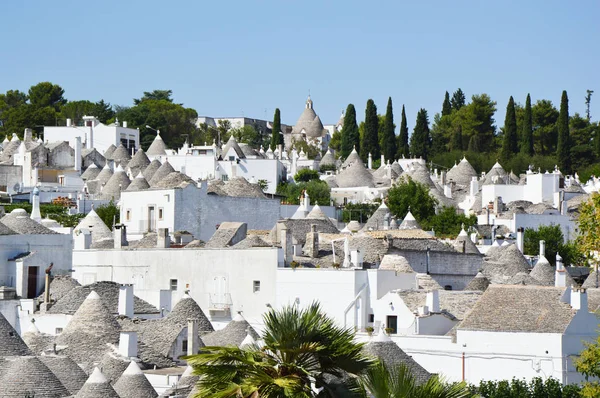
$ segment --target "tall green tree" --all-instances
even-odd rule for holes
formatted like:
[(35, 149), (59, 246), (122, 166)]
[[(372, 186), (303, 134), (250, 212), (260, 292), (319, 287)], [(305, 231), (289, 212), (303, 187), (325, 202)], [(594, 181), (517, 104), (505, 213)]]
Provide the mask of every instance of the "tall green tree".
[(279, 144), (283, 144), (283, 136), (281, 133), (281, 128), (280, 111), (277, 107), (274, 114), (274, 118), (272, 128), (272, 135), (270, 143), (270, 148), (274, 151)]
[(450, 150), (455, 151), (462, 151), (463, 147), (462, 138), (462, 127), (463, 126), (459, 125), (455, 128), (450, 144)]
[(532, 109), (531, 104), (531, 98), (529, 93), (526, 99), (521, 135), (521, 139), (520, 152), (528, 156), (533, 156), (534, 152), (533, 131)]
[(144, 92), (142, 97), (139, 99), (134, 99), (134, 105), (138, 105), (142, 102), (146, 100), (162, 100), (167, 101), (172, 103), (173, 99), (171, 98), (172, 94), (172, 90), (154, 90), (151, 92)]
[(384, 135), (382, 151), (386, 159), (393, 162), (396, 157), (397, 150), (394, 120), (393, 113), (393, 108), (392, 101), (391, 97), (389, 97), (386, 111), (384, 129)]
[(341, 157), (345, 158), (351, 153), (354, 148), (358, 151), (360, 151), (360, 139), (358, 127), (356, 119), (356, 112), (355, 108), (353, 104), (349, 104), (345, 112), (343, 125), (341, 135)]
[(397, 152), (398, 158), (404, 157), (408, 158), (410, 153), (409, 144), (409, 135), (408, 131), (407, 120), (405, 111), (405, 107), (403, 104), (402, 108), (401, 119), (401, 123), (398, 137)]
[(452, 111), (452, 107), (448, 91), (446, 91), (441, 113), (442, 116), (446, 116), (450, 115)]
[(427, 223), (435, 214), (435, 209), (438, 203), (437, 200), (430, 195), (428, 187), (408, 177), (407, 179), (403, 178), (399, 184), (396, 184), (388, 191), (387, 204), (392, 214), (401, 219), (405, 217), (409, 209), (417, 221), (421, 223)]
[(429, 127), (429, 122), (426, 109), (422, 108), (418, 112), (414, 129), (410, 139), (410, 149), (412, 157), (422, 157), (423, 159), (427, 159), (430, 152), (432, 142)]
[(563, 91), (562, 93), (560, 110), (557, 125), (558, 135), (557, 146), (557, 150), (556, 152), (558, 164), (563, 173), (571, 173), (570, 145), (569, 132), (569, 118), (568, 99), (567, 92)]
[(304, 309), (300, 309), (296, 306), (287, 306), (280, 310), (271, 309), (264, 317), (263, 347), (253, 345), (240, 348), (234, 346), (224, 347), (203, 347), (201, 353), (186, 358), (197, 374), (202, 375), (197, 385), (199, 396), (206, 397), (236, 398), (241, 397), (261, 397), (268, 398), (291, 397), (303, 398), (316, 397), (313, 388), (322, 389), (318, 397), (335, 397), (336, 379), (344, 374), (357, 375), (365, 371), (373, 362), (362, 354), (362, 344), (354, 341), (354, 332), (348, 329), (340, 328), (335, 321), (324, 313), (318, 304), (313, 304)]
[(512, 96), (511, 96), (508, 103), (505, 118), (504, 130), (503, 135), (503, 141), (501, 151), (501, 159), (505, 161), (509, 160), (512, 156), (518, 152), (518, 147), (517, 126), (515, 108), (514, 100)]
[(458, 88), (453, 94), (451, 101), (451, 105), (452, 109), (457, 111), (461, 109), (466, 103), (466, 98), (464, 93), (461, 88)]
[(64, 89), (58, 85), (47, 82), (42, 82), (29, 88), (29, 98), (30, 104), (36, 109), (48, 107), (52, 108), (54, 111), (59, 112), (61, 108), (67, 101), (63, 96), (64, 94)]
[(29, 99), (27, 94), (19, 91), (20, 90), (9, 90), (4, 94), (0, 94), (0, 122), (0, 132), (10, 138), (13, 133), (21, 135), (26, 127), (32, 126), (30, 122), (32, 110), (28, 102)]
[(532, 114), (534, 137), (534, 150), (536, 154), (543, 155), (549, 155), (554, 153), (556, 149), (557, 133), (557, 123), (559, 113), (551, 101), (542, 99), (537, 101), (532, 107)]
[(370, 153), (374, 159), (379, 159), (381, 153), (379, 145), (379, 135), (378, 133), (379, 121), (377, 113), (377, 108), (373, 100), (369, 99), (367, 102), (365, 113), (364, 132), (362, 139), (360, 151), (361, 158), (366, 162)]
[(90, 101), (83, 100), (81, 101), (69, 101), (63, 106), (61, 110), (60, 117), (64, 119), (71, 119), (74, 126), (80, 125), (83, 122), (82, 117), (85, 115), (93, 115), (94, 117), (95, 104)]

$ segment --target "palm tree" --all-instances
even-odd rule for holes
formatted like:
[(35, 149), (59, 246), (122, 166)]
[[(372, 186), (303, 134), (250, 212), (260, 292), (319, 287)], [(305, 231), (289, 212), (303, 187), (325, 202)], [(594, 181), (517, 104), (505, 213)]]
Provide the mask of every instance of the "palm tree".
[(296, 306), (288, 306), (278, 311), (272, 309), (264, 316), (265, 330), (262, 337), (263, 344), (240, 347), (204, 347), (200, 353), (186, 358), (200, 378), (197, 397), (233, 398), (266, 397), (333, 397), (335, 389), (339, 387), (339, 380), (350, 375), (358, 375), (367, 369), (372, 363), (362, 352), (363, 344), (354, 342), (354, 331), (336, 326), (335, 321), (325, 315), (317, 302), (304, 309), (300, 309)]
[(436, 375), (432, 376), (428, 381), (421, 385), (417, 383), (409, 368), (403, 364), (399, 364), (392, 367), (387, 367), (383, 362), (379, 361), (367, 370), (363, 376), (357, 379), (358, 386), (355, 390), (361, 397), (378, 398), (463, 398), (474, 397), (464, 382), (450, 384), (441, 379)]

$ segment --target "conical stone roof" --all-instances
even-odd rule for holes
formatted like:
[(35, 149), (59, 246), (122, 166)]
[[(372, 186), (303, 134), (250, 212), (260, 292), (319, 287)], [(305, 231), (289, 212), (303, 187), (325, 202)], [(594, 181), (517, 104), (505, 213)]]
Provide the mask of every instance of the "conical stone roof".
[(109, 344), (118, 344), (120, 331), (121, 328), (113, 315), (104, 305), (101, 301), (100, 297), (96, 292), (92, 291), (77, 310), (61, 334), (56, 337), (56, 344), (63, 346), (67, 346), (66, 353), (79, 364), (85, 364), (100, 361), (102, 357), (109, 349)]
[(306, 134), (310, 129), (311, 125), (317, 116), (313, 108), (313, 103), (310, 97), (307, 99), (305, 108), (302, 113), (292, 130), (292, 134), (300, 134), (304, 131)]
[(457, 237), (454, 244), (456, 250), (460, 252), (462, 249), (462, 245), (464, 241), (464, 245), (465, 253), (474, 254), (480, 254), (480, 253), (476, 245), (470, 238), (466, 232), (463, 228)]
[(372, 174), (366, 169), (361, 161), (357, 161), (351, 163), (348, 167), (344, 168), (336, 177), (336, 182), (339, 188), (365, 187), (369, 187), (371, 188), (375, 186)]
[(22, 336), (23, 340), (35, 355), (38, 355), (47, 349), (52, 347), (52, 344), (54, 340), (54, 336), (46, 334), (42, 334), (39, 330), (35, 324), (35, 320), (32, 320), (29, 328)]
[(142, 172), (144, 178), (149, 182), (150, 180), (158, 169), (160, 168), (162, 164), (161, 163), (158, 159), (154, 159)]
[[(245, 155), (241, 148), (238, 144), (233, 134), (232, 134), (226, 144), (223, 148), (221, 154), (222, 152), (222, 156), (227, 156), (231, 149), (233, 149), (238, 157), (241, 159), (245, 158)], [(228, 159), (223, 159), (226, 160)]]
[(463, 185), (470, 185), (472, 177), (477, 177), (478, 175), (475, 170), (464, 156), (463, 159), (456, 165), (452, 169), (448, 171), (447, 175), (447, 179), (450, 181), (451, 180), (458, 184)]
[(106, 150), (104, 153), (104, 155), (105, 159), (109, 160), (113, 160), (113, 155), (114, 151), (118, 148), (113, 144), (111, 144)]
[(82, 229), (86, 229), (91, 231), (92, 237), (92, 242), (96, 242), (103, 239), (108, 239), (113, 237), (111, 231), (104, 222), (95, 211), (96, 210), (92, 209), (79, 223), (74, 230), (75, 233), (78, 233)]
[(468, 283), (464, 290), (469, 291), (485, 291), (490, 284), (490, 281), (480, 272), (478, 272), (476, 276)]
[(545, 256), (541, 256), (531, 271), (530, 276), (538, 281), (541, 285), (546, 286), (554, 286), (555, 280), (555, 267), (552, 266), (546, 258)]
[(315, 205), (311, 211), (307, 214), (306, 219), (316, 219), (329, 220), (329, 219), (321, 209), (319, 205), (315, 203)]
[(95, 180), (99, 181), (102, 184), (106, 184), (113, 175), (113, 171), (107, 163), (100, 172), (97, 176)]
[(384, 220), (386, 215), (391, 222), (391, 214), (389, 209), (383, 201), (375, 212), (369, 218), (363, 227), (361, 231), (380, 230), (384, 230)]
[(102, 371), (103, 374), (111, 385), (114, 385), (128, 367), (130, 359), (122, 356), (111, 347), (111, 350), (106, 352), (102, 358), (98, 366)]
[(82, 387), (86, 381), (87, 377), (86, 373), (70, 358), (68, 356), (50, 355), (42, 355), (37, 358), (47, 366), (69, 392), (71, 395), (75, 395)]
[(110, 198), (116, 200), (120, 198), (121, 192), (127, 189), (131, 182), (129, 178), (120, 164), (116, 169), (114, 173), (103, 188), (101, 192), (101, 196), (105, 198)]
[(170, 164), (167, 159), (156, 171), (153, 175), (151, 179), (149, 180), (148, 181), (151, 187), (153, 187), (163, 179), (169, 175), (171, 173), (175, 171), (175, 170)]
[(143, 149), (139, 149), (135, 154), (131, 160), (127, 165), (128, 170), (131, 171), (131, 176), (136, 176), (148, 166), (151, 162), (146, 154)]
[(121, 398), (112, 387), (106, 378), (96, 366), (92, 373), (83, 386), (75, 396), (75, 398)]
[(420, 225), (416, 220), (412, 214), (409, 208), (409, 210), (403, 220), (399, 227), (400, 230), (417, 229), (422, 229)]
[(127, 165), (130, 159), (131, 161), (131, 156), (127, 148), (125, 148), (121, 143), (115, 150), (112, 154), (112, 157), (116, 165), (117, 164), (122, 165), (123, 167)]
[(101, 171), (93, 162), (81, 175), (80, 177), (84, 180), (93, 180), (97, 178), (97, 177)]
[(192, 366), (188, 366), (175, 386), (170, 388), (162, 393), (159, 397), (170, 397), (176, 394), (179, 394), (183, 397), (189, 397), (192, 391), (199, 380), (199, 376), (194, 374)]
[(332, 149), (328, 149), (326, 153), (321, 160), (319, 164), (321, 166), (326, 166), (335, 165), (335, 158), (333, 152), (330, 150)]
[(392, 166), (392, 170), (395, 172), (397, 176), (399, 176), (403, 173), (403, 169), (402, 168), (398, 162), (397, 160), (393, 162), (391, 166)]
[(241, 314), (237, 314), (224, 328), (203, 336), (202, 335), (202, 340), (206, 346), (239, 346), (244, 340), (248, 334), (251, 334), (253, 338), (258, 339), (259, 337), (257, 333)]
[(57, 232), (53, 231), (30, 218), (27, 212), (23, 209), (15, 209), (10, 213), (0, 219), (0, 222), (11, 230), (23, 235), (34, 235), (57, 234)]
[(355, 148), (354, 148), (342, 164), (342, 168), (346, 168), (352, 164), (358, 162), (362, 164), (363, 163)]
[(202, 333), (215, 331), (211, 323), (208, 319), (203, 311), (195, 300), (190, 295), (185, 295), (174, 307), (171, 312), (167, 315), (167, 319), (182, 325), (187, 325), (188, 319), (198, 319), (198, 330)]
[(157, 134), (155, 138), (150, 146), (146, 152), (147, 156), (150, 157), (162, 156), (166, 155), (166, 150), (167, 148), (159, 133), (157, 131)]
[(146, 377), (140, 369), (136, 362), (131, 361), (129, 365), (125, 371), (114, 385), (114, 389), (121, 398), (153, 398), (158, 396), (158, 395)]
[(24, 397), (47, 398), (54, 398), (67, 397), (71, 395), (67, 389), (50, 369), (36, 357), (32, 356), (6, 357), (0, 380), (0, 396), (5, 397)]
[(0, 357), (14, 356), (31, 355), (32, 353), (26, 344), (16, 331), (4, 316), (0, 312)]
[(144, 177), (142, 173), (141, 172), (136, 176), (138, 177), (134, 178), (130, 185), (127, 187), (126, 191), (136, 191), (145, 190), (149, 188), (150, 188), (150, 186), (146, 179)]

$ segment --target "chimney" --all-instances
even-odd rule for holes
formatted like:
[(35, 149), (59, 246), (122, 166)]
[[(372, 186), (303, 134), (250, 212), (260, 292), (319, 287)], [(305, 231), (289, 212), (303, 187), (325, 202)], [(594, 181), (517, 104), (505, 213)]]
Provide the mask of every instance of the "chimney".
[(278, 154), (280, 161), (283, 157), (282, 156), (283, 149), (283, 145), (282, 144), (278, 144), (277, 148), (278, 150)]
[(519, 227), (517, 230), (517, 242), (516, 240), (517, 247), (521, 253), (524, 253), (524, 229), (523, 227)]
[(32, 129), (28, 128), (27, 127), (24, 131), (24, 141), (26, 142), (31, 141), (33, 140), (32, 135)]
[(317, 225), (315, 224), (311, 224), (311, 231), (309, 234), (308, 238), (309, 242), (308, 255), (309, 257), (314, 258), (318, 257), (319, 247), (319, 234), (317, 230)]
[(494, 213), (497, 214), (501, 213), (503, 209), (503, 205), (502, 198), (500, 197), (496, 197), (494, 200), (493, 206), (494, 208)]
[(122, 126), (122, 127), (127, 128), (128, 126), (127, 121), (123, 121)]
[(66, 125), (67, 127), (71, 127), (72, 125), (72, 120), (69, 118), (67, 118), (66, 121)]
[(120, 315), (126, 316), (131, 319), (134, 317), (134, 303), (133, 286), (130, 284), (124, 284), (119, 287), (118, 313)]
[(187, 339), (188, 343), (187, 348), (187, 355), (194, 355), (199, 352), (199, 348), (198, 319), (187, 319), (188, 326), (187, 331)]
[(137, 357), (137, 347), (138, 343), (137, 332), (131, 331), (120, 331), (118, 351), (120, 355), (128, 358)]
[(368, 158), (368, 169), (372, 169), (372, 155), (369, 151)]
[(281, 241), (281, 246), (283, 250), (284, 262), (285, 265), (289, 265), (293, 259), (293, 248), (292, 235), (285, 224), (281, 223), (280, 231), (281, 235), (280, 237)]
[(585, 288), (580, 288), (577, 290), (571, 290), (571, 298), (570, 303), (572, 308), (578, 310), (583, 310), (588, 311), (588, 302), (587, 293)]
[(539, 257), (545, 257), (545, 242), (544, 240), (540, 240), (539, 243)]
[(126, 234), (126, 226), (123, 224), (116, 224), (114, 227), (113, 231), (114, 247), (116, 249), (120, 249), (125, 246), (129, 246), (128, 245)]
[(470, 184), (470, 196), (474, 196), (477, 194), (478, 190), (478, 184), (477, 177), (472, 177)]
[(82, 137), (78, 136), (75, 139), (75, 145), (74, 152), (75, 159), (74, 166), (76, 171), (81, 172), (82, 164), (82, 145), (81, 138)]
[(309, 211), (310, 203), (310, 198), (307, 191), (305, 191), (304, 194), (304, 205), (307, 212)]
[(237, 164), (236, 162), (232, 162), (231, 165), (231, 178), (233, 178), (237, 177)]
[(86, 146), (87, 146), (87, 149), (91, 149), (94, 148), (94, 121), (92, 120), (93, 121), (89, 121), (90, 132), (89, 133), (89, 139)]
[(384, 166), (385, 164), (385, 158), (383, 154), (381, 154), (380, 165), (380, 166)]
[(446, 171), (441, 171), (440, 184), (441, 185), (443, 186), (446, 185)]
[(383, 221), (383, 230), (389, 230), (390, 218), (390, 213), (386, 213), (384, 216)]
[(82, 229), (77, 231), (74, 233), (74, 250), (86, 250), (90, 248), (92, 240), (91, 237), (92, 237), (90, 231), (86, 229)]
[(557, 253), (556, 258), (555, 284), (555, 287), (566, 287), (566, 277), (567, 272), (564, 266), (562, 257)]
[(157, 248), (169, 248), (170, 246), (170, 239), (169, 232), (168, 228), (158, 228), (157, 231)]
[(433, 290), (427, 293), (426, 298), (426, 306), (428, 307), (431, 312), (436, 312), (434, 313), (440, 312), (439, 293), (440, 292), (436, 289)]
[(466, 251), (466, 242), (463, 240), (462, 240), (458, 242), (457, 241), (456, 250), (461, 253), (465, 253)]

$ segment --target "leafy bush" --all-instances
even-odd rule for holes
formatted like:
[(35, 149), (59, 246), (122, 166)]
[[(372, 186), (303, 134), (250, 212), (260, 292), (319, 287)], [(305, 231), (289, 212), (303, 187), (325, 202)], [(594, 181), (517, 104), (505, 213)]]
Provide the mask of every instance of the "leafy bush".
[(539, 255), (539, 240), (545, 240), (545, 256), (553, 266), (555, 264), (556, 254), (559, 253), (563, 259), (564, 265), (577, 265), (583, 262), (583, 257), (578, 248), (574, 243), (564, 243), (564, 237), (559, 225), (550, 224), (552, 225), (542, 225), (537, 229), (528, 228), (525, 230), (524, 243), (524, 253), (530, 255)]
[(307, 182), (313, 180), (318, 180), (319, 178), (319, 174), (316, 170), (306, 169), (301, 169), (294, 175), (294, 179), (297, 183), (300, 182)]
[(336, 170), (336, 166), (333, 164), (327, 164), (320, 166), (319, 172), (324, 173), (328, 171), (334, 171)]
[(456, 209), (452, 207), (444, 207), (443, 209), (433, 216), (432, 216), (430, 220), (422, 225), (425, 230), (433, 229), (438, 237), (455, 237), (460, 233), (463, 223), (466, 229), (471, 226), (476, 225), (477, 219), (475, 215), (468, 217), (463, 214), (457, 214)]
[(435, 207), (438, 201), (430, 195), (428, 187), (409, 178), (408, 180), (394, 186), (389, 190), (387, 204), (392, 214), (396, 215), (399, 219), (403, 219), (406, 215), (409, 209), (417, 221), (423, 225), (429, 221), (435, 214)]
[(563, 386), (558, 380), (551, 378), (544, 380), (539, 377), (535, 377), (529, 383), (522, 379), (513, 378), (512, 380), (492, 381), (482, 381), (478, 387), (473, 385), (469, 386), (471, 393), (477, 394), (483, 398), (575, 398), (580, 396), (581, 387), (577, 385), (569, 385)]
[(330, 201), (330, 189), (326, 182), (319, 180), (312, 180), (308, 182), (301, 182), (296, 184), (292, 183), (283, 183), (278, 185), (277, 190), (277, 194), (284, 197), (281, 203), (288, 204), (299, 204), (299, 198), (303, 190), (307, 191), (309, 195), (311, 203), (312, 204), (318, 203), (322, 205), (329, 205)]
[(112, 200), (108, 204), (97, 207), (95, 210), (98, 215), (111, 230), (113, 225), (120, 223), (120, 213), (119, 209)]
[(361, 223), (365, 223), (372, 214), (376, 211), (380, 204), (356, 203), (348, 203), (344, 208), (342, 212), (342, 218), (343, 222), (347, 223), (351, 221), (357, 221)]

